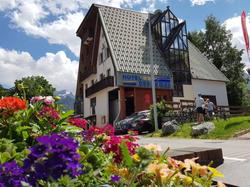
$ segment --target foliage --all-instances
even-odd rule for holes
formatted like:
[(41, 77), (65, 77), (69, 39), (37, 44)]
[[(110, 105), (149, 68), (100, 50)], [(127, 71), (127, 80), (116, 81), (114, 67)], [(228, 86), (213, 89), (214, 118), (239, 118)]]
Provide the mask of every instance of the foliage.
[[(110, 125), (105, 125), (103, 128), (91, 126), (88, 130), (85, 119), (70, 118), (71, 113), (62, 113), (51, 95), (47, 97), (35, 96), (30, 102), (26, 101), (28, 107), (17, 111), (5, 117), (0, 117), (1, 126), (0, 143), (0, 186), (12, 186), (16, 187), (23, 186), (53, 186), (57, 187), (106, 186), (128, 186), (132, 187), (139, 186), (183, 186), (187, 187), (196, 186), (211, 186), (212, 178), (221, 175), (216, 169), (197, 164), (194, 159), (188, 159), (183, 162), (178, 161), (171, 158), (166, 155), (166, 150), (162, 155), (160, 146), (151, 144), (143, 146), (140, 146), (136, 143), (137, 137), (128, 135), (122, 136), (114, 136), (114, 128)], [(9, 106), (2, 109), (3, 111), (9, 109)]]
[[(170, 106), (167, 104), (165, 100), (161, 100), (161, 101), (156, 103), (157, 114), (158, 118), (164, 117), (166, 114), (172, 110)], [(150, 117), (151, 121), (154, 121), (154, 113), (153, 108), (154, 108), (152, 104), (150, 107)]]
[(8, 90), (6, 89), (0, 84), (0, 98), (8, 95)]
[(27, 76), (29, 77), (24, 77), (20, 80), (16, 80), (14, 84), (15, 84), (15, 86), (14, 90), (19, 96), (27, 99), (31, 99), (32, 97), (40, 95), (43, 96), (53, 95), (55, 88), (42, 76)]
[(213, 16), (208, 16), (205, 22), (205, 32), (201, 31), (197, 32), (197, 31), (189, 33), (188, 37), (191, 42), (196, 45), (203, 54), (221, 71), (222, 71), (229, 80), (227, 84), (228, 97), (230, 105), (234, 105), (236, 106), (241, 105), (245, 105), (250, 104), (247, 95), (247, 84), (246, 86), (247, 81), (244, 77), (244, 65), (245, 64), (241, 63), (242, 58), (243, 50), (239, 51), (236, 47), (232, 45), (232, 35), (230, 31), (226, 29), (225, 25), (221, 25), (219, 21)]

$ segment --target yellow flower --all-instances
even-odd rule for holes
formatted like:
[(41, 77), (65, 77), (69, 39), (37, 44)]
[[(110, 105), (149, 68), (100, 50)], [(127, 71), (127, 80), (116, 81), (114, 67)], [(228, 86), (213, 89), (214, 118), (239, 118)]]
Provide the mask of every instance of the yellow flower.
[(110, 172), (114, 174), (119, 174), (119, 168), (115, 165), (109, 165), (107, 168), (109, 172)]
[(176, 160), (170, 157), (168, 157), (168, 161), (169, 165), (173, 167), (175, 169), (180, 169), (180, 170), (186, 167), (186, 165), (181, 161)]
[(140, 162), (141, 160), (138, 154), (134, 154), (132, 157), (135, 162)]
[(186, 184), (191, 184), (193, 181), (191, 177), (187, 176), (185, 178), (184, 176), (183, 182)]
[(162, 151), (161, 147), (159, 145), (153, 144), (150, 144), (143, 146), (150, 151), (151, 151), (157, 154)]
[(121, 176), (125, 177), (125, 178), (129, 176), (129, 170), (126, 168), (122, 168), (120, 169), (119, 170), (119, 176)]
[(207, 166), (200, 166), (199, 171), (200, 176), (204, 176), (208, 174), (208, 170)]
[(146, 170), (148, 173), (154, 173), (154, 174), (158, 172), (162, 169), (169, 169), (167, 164), (161, 163), (160, 164), (156, 163), (152, 163), (150, 164), (149, 164)]
[(161, 180), (162, 182), (166, 182), (171, 176), (172, 178), (172, 176), (175, 172), (174, 171), (167, 168), (162, 168), (164, 169), (160, 169), (160, 174)]

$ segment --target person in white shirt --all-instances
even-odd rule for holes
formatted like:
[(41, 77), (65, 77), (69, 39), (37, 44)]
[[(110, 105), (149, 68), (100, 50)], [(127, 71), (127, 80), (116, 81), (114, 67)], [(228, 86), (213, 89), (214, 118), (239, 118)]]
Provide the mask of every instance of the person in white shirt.
[(198, 94), (198, 96), (195, 101), (196, 108), (197, 114), (197, 123), (199, 124), (203, 122), (204, 122), (204, 108), (205, 104), (204, 99), (203, 99), (201, 94)]

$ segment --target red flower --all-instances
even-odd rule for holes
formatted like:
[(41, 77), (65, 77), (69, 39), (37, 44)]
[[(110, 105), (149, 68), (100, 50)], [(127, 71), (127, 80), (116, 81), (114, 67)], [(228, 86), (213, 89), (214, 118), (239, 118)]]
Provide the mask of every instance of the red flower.
[(7, 117), (13, 115), (13, 113), (17, 111), (26, 109), (26, 102), (23, 100), (19, 98), (15, 97), (5, 97), (1, 99), (0, 100), (0, 114), (4, 116), (5, 117)]
[(79, 118), (72, 118), (68, 120), (69, 123), (73, 125), (81, 128), (86, 129), (87, 124), (87, 120)]
[(131, 156), (134, 154), (135, 154), (136, 149), (138, 146), (139, 145), (134, 142), (136, 139), (134, 137), (128, 136), (110, 136), (110, 138), (103, 144), (102, 148), (105, 153), (109, 153), (112, 152), (114, 156), (114, 161), (117, 163), (121, 163), (122, 159), (122, 155), (120, 147), (120, 144), (124, 141), (128, 149)]

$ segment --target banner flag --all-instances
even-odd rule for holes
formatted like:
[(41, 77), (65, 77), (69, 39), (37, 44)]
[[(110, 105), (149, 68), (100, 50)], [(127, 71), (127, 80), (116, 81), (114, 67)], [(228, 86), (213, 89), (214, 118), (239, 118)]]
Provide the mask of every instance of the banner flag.
[(243, 34), (245, 42), (246, 49), (248, 54), (249, 54), (249, 39), (247, 30), (246, 21), (246, 14), (244, 10), (241, 15), (241, 21)]

